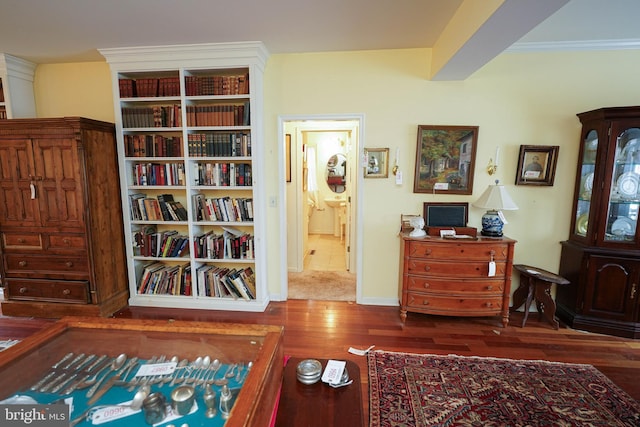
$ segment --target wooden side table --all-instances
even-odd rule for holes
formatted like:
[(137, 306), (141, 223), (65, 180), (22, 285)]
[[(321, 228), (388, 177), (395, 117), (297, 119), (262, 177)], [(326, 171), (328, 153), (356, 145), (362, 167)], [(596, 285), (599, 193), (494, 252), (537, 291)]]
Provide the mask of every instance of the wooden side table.
[(528, 318), (529, 309), (534, 297), (536, 301), (536, 306), (539, 313), (539, 319), (545, 318), (557, 331), (559, 324), (555, 317), (556, 306), (555, 302), (551, 296), (550, 291), (552, 284), (561, 285), (570, 283), (568, 280), (558, 275), (542, 269), (522, 264), (515, 264), (513, 267), (520, 272), (520, 283), (513, 295), (513, 305), (510, 311), (515, 311), (525, 303), (525, 309), (522, 324), (523, 328)]

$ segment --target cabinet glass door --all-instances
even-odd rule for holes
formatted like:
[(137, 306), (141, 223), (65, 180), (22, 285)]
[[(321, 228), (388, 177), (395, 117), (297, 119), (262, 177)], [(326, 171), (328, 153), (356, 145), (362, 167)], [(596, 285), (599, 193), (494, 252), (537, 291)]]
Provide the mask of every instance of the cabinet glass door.
[(612, 178), (604, 240), (610, 242), (635, 243), (636, 237), (636, 227), (640, 202), (640, 128), (634, 128), (623, 129), (616, 138), (615, 155)]
[(580, 188), (578, 194), (574, 233), (579, 236), (586, 237), (588, 228), (588, 224), (591, 208), (591, 202), (596, 164), (596, 157), (598, 146), (598, 135), (595, 130), (591, 130), (587, 134), (583, 142), (583, 147), (582, 151), (583, 155), (580, 170), (581, 177)]

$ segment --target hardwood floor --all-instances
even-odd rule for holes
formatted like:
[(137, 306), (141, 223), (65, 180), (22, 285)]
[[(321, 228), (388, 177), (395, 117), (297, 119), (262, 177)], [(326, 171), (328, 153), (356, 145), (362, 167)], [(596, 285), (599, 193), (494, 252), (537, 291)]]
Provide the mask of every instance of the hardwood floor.
[[(449, 318), (409, 313), (406, 324), (400, 322), (398, 307), (365, 306), (347, 302), (290, 300), (270, 303), (264, 313), (233, 312), (135, 307), (126, 308), (113, 317), (121, 318), (170, 319), (227, 322), (245, 324), (272, 324), (285, 326), (284, 347), (286, 355), (303, 358), (350, 359), (357, 363), (360, 369), (365, 420), (368, 425), (368, 384), (366, 358), (348, 353), (349, 347), (366, 348), (375, 344), (375, 349), (419, 353), (471, 355), (534, 360), (538, 359), (562, 362), (592, 364), (635, 399), (640, 401), (640, 341), (576, 331), (562, 326), (556, 332), (548, 323), (540, 322), (533, 312), (524, 328), (519, 327), (522, 317), (522, 313), (513, 313), (509, 327), (502, 328), (498, 319), (486, 318)], [(0, 340), (22, 338), (49, 324), (52, 320), (0, 317)]]

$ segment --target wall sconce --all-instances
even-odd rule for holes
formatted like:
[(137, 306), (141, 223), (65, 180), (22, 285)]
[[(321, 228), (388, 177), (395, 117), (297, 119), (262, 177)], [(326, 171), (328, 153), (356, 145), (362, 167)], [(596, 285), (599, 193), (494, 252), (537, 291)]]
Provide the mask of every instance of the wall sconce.
[(495, 160), (495, 164), (492, 158), (489, 159), (489, 162), (486, 169), (488, 174), (491, 176), (497, 172), (498, 164), (499, 151), (499, 147), (496, 148)]

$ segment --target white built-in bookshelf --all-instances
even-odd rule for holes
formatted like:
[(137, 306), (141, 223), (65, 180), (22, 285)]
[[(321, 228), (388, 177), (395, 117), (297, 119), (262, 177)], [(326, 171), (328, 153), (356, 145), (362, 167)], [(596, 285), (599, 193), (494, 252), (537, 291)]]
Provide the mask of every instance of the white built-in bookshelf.
[(36, 118), (36, 113), (33, 84), (36, 64), (8, 54), (0, 53), (0, 120), (19, 118)]
[(263, 166), (262, 113), (263, 73), (268, 54), (261, 42), (100, 49), (111, 68), (114, 98), (125, 231), (130, 293), (129, 305), (250, 311), (263, 311), (269, 302), (266, 284), (264, 231), (266, 204), (262, 187)]

